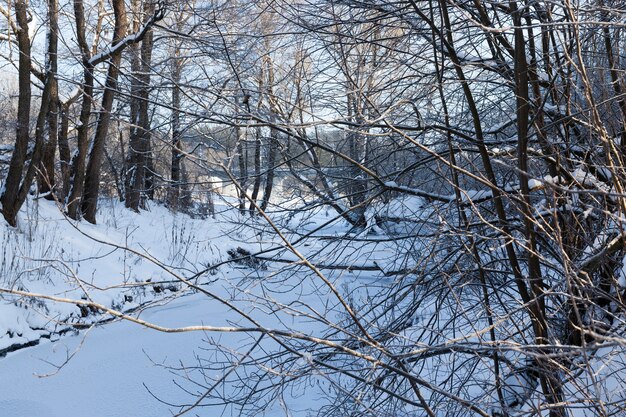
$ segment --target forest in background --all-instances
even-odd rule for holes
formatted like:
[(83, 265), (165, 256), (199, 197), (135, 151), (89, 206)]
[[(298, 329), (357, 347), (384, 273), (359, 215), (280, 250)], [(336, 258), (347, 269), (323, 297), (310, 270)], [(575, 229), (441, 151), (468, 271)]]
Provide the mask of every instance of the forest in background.
[[(608, 416), (624, 414), (626, 278), (624, 273), (626, 188), (626, 4), (619, 1), (362, 0), (164, 1), (138, 0), (0, 1), (0, 128), (1, 212), (8, 226), (20, 228), (20, 211), (31, 199), (53, 200), (70, 224), (98, 223), (102, 201), (113, 197), (138, 214), (155, 204), (216, 223), (216, 207), (230, 203), (244, 236), (270, 234), (275, 250), (235, 247), (227, 261), (257, 271), (274, 264), (292, 292), (303, 275), (327, 290), (330, 302), (319, 312), (294, 298), (289, 306), (270, 298), (255, 301), (267, 308), (308, 316), (324, 329), (312, 336), (284, 323), (272, 330), (257, 324), (253, 313), (232, 307), (250, 326), (206, 331), (238, 331), (272, 339), (275, 350), (253, 363), (268, 374), (224, 401), (240, 402), (244, 411), (249, 398), (270, 398), (290, 383), (323, 375), (333, 381), (335, 406), (316, 411), (324, 415), (532, 416)], [(342, 289), (332, 271), (366, 271), (378, 282), (349, 289), (368, 294), (353, 298)], [(40, 298), (15, 286), (13, 276), (0, 278), (4, 296)], [(305, 218), (322, 209), (329, 215), (327, 222), (310, 229)], [(120, 309), (105, 307), (86, 298), (75, 303), (114, 316)], [(287, 372), (297, 358), (311, 364), (310, 371)], [(174, 277), (183, 287), (195, 285), (184, 269)], [(319, 233), (331, 224), (343, 224), (342, 232), (329, 236)], [(192, 279), (208, 274), (211, 267), (197, 266)], [(382, 244), (388, 264), (379, 259)]]

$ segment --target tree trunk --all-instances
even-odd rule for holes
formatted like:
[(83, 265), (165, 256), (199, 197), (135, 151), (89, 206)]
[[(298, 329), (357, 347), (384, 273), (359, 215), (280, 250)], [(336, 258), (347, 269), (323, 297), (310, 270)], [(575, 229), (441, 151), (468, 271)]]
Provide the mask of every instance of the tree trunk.
[(261, 172), (261, 140), (262, 134), (261, 127), (257, 127), (255, 134), (254, 165), (254, 180), (253, 187), (250, 199), (249, 212), (252, 216), (255, 212), (255, 205), (257, 201), (262, 179)]
[(273, 62), (269, 56), (265, 58), (268, 81), (267, 88), (271, 122), (272, 126), (270, 128), (270, 139), (268, 151), (267, 168), (263, 198), (259, 207), (264, 212), (268, 207), (273, 189), (274, 176), (279, 143), (278, 142), (278, 130), (273, 126), (276, 122), (276, 117), (278, 110), (276, 100), (273, 89), (274, 87), (274, 75)]
[(156, 174), (155, 176), (154, 156), (152, 150), (151, 134), (150, 130), (144, 133), (146, 134), (145, 142), (147, 147), (146, 156), (146, 164), (144, 186), (144, 195), (146, 199), (152, 200), (154, 199), (155, 185)]
[[(622, 155), (621, 156), (623, 164), (626, 159), (626, 101), (622, 92), (622, 86), (620, 80), (620, 73), (618, 65), (619, 61), (619, 54), (617, 60), (614, 54), (610, 29), (609, 25), (603, 25), (603, 31), (604, 45), (609, 65), (609, 71), (611, 79), (611, 82), (617, 103), (621, 113), (620, 132), (619, 132)], [(606, 12), (602, 12), (602, 21), (607, 22), (610, 20)], [(604, 7), (603, 1), (600, 1), (600, 6)]]
[(272, 128), (270, 130), (270, 140), (268, 152), (267, 171), (263, 196), (263, 199), (259, 207), (263, 212), (267, 209), (272, 195), (275, 172), (279, 143), (278, 140), (278, 133), (276, 129)]
[(16, 135), (16, 141), (4, 187), (0, 200), (2, 204), (2, 212), (5, 219), (11, 226), (16, 226), (17, 220), (17, 214), (21, 206), (18, 202), (18, 196), (22, 182), (23, 171), (27, 156), (29, 137), (30, 109), (31, 101), (30, 67), (31, 65), (30, 42), (28, 31), (28, 16), (26, 0), (16, 0), (14, 7), (18, 29), (17, 38), (19, 50), (19, 68), (18, 84), (19, 90)]
[(28, 17), (27, 6), (25, 0), (18, 0), (15, 5), (16, 18), (19, 29), (17, 34), (18, 38), (18, 47), (20, 51), (18, 83), (19, 84), (18, 117), (16, 132), (16, 141), (5, 184), (4, 191), (0, 197), (3, 215), (8, 223), (13, 226), (17, 225), (17, 215), (27, 196), (40, 164), (43, 145), (43, 139), (51, 95), (55, 79), (55, 75), (49, 69), (45, 74), (41, 105), (37, 120), (35, 132), (35, 142), (32, 156), (25, 173), (23, 172), (27, 156), (29, 138), (30, 104), (31, 95), (30, 78), (31, 69), (30, 40), (28, 32)]
[(39, 193), (49, 193), (45, 199), (52, 200), (56, 197), (52, 194), (56, 192), (55, 165), (58, 137), (58, 114), (59, 106), (56, 87), (55, 86), (51, 95), (50, 106), (47, 119), (48, 127), (48, 138), (44, 145), (42, 158), (40, 166), (39, 179)]
[(60, 163), (61, 175), (62, 189), (59, 193), (58, 197), (60, 201), (64, 201), (68, 195), (70, 184), (70, 178), (71, 164), (70, 166), (71, 155), (68, 138), (69, 128), (69, 103), (64, 103), (60, 106), (61, 112), (61, 122), (58, 137), (58, 143)]
[(170, 173), (171, 183), (169, 201), (171, 206), (174, 210), (178, 210), (181, 206), (180, 202), (181, 180), (181, 168), (183, 155), (182, 148), (182, 133), (180, 123), (180, 106), (181, 102), (180, 91), (181, 64), (178, 58), (176, 57), (173, 64), (172, 77), (173, 86), (172, 87), (172, 96), (171, 124), (172, 134), (171, 145), (172, 143)]
[[(255, 205), (257, 201), (262, 179), (261, 172), (261, 161), (262, 129), (259, 125), (255, 130), (254, 166), (254, 180), (252, 192), (250, 198), (249, 211), (250, 215), (254, 215), (255, 211)], [(263, 103), (263, 84), (264, 72), (263, 65), (261, 65), (258, 82), (259, 100), (257, 104), (257, 110), (261, 110)]]
[[(83, 197), (81, 208), (86, 221), (96, 224), (97, 199), (99, 195), (100, 177), (100, 173), (103, 156), (103, 152), (108, 130), (112, 107), (116, 92), (119, 69), (121, 62), (121, 49), (111, 54), (110, 61), (105, 84), (105, 88), (95, 134), (86, 170)], [(115, 17), (115, 27), (112, 45), (114, 46), (122, 40), (126, 33), (128, 26), (124, 0), (114, 0), (113, 5)]]
[(237, 143), (237, 150), (239, 174), (239, 210), (241, 214), (245, 214), (246, 200), (246, 191), (248, 178), (244, 144), (246, 133), (246, 129), (241, 127), (238, 120), (235, 128), (235, 132)]
[(48, 5), (49, 26), (47, 60), (47, 71), (49, 72), (51, 79), (49, 111), (47, 115), (48, 132), (48, 138), (44, 145), (39, 177), (39, 192), (42, 193), (50, 192), (47, 199), (54, 199), (52, 193), (55, 189), (55, 159), (58, 137), (58, 116), (59, 110), (58, 87), (58, 83), (56, 79), (57, 71), (58, 19), (58, 0), (49, 0)]
[[(351, 213), (349, 217), (352, 219), (351, 224), (356, 227), (366, 227), (365, 210), (365, 203), (367, 192), (367, 180), (363, 178), (364, 174), (358, 165), (351, 164), (348, 170), (348, 186), (346, 190), (347, 195), (351, 208)], [(354, 89), (354, 86), (348, 89), (347, 100), (348, 115), (350, 120), (354, 122), (357, 127), (352, 128), (348, 133), (348, 139), (349, 155), (352, 160), (363, 164), (365, 149), (365, 138), (362, 132), (363, 117), (360, 115), (361, 109), (359, 105), (360, 97), (356, 97), (350, 90)]]
[[(125, 206), (137, 212), (139, 209), (139, 204), (140, 198), (139, 191), (135, 186), (139, 166), (143, 166), (143, 153), (140, 152), (141, 145), (139, 141), (139, 109), (140, 83), (139, 74), (141, 67), (140, 45), (135, 44), (130, 47), (131, 61), (131, 86), (130, 90), (131, 94), (130, 101), (129, 140), (127, 158), (125, 170)], [(139, 2), (135, 0), (132, 3), (135, 13), (139, 15)], [(134, 29), (139, 28), (138, 17), (135, 17)]]
[(89, 124), (91, 113), (94, 79), (93, 74), (94, 70), (93, 66), (90, 62), (91, 54), (86, 38), (85, 19), (85, 12), (82, 0), (74, 0), (74, 13), (76, 24), (77, 40), (81, 50), (83, 65), (83, 76), (81, 109), (77, 131), (77, 150), (72, 159), (70, 176), (69, 181), (69, 190), (67, 194), (67, 213), (69, 217), (75, 220), (79, 219), (81, 215), (80, 210), (80, 205), (83, 193), (85, 173), (85, 167), (89, 142)]
[[(131, 133), (129, 141), (129, 162), (126, 195), (126, 207), (136, 211), (144, 207), (144, 201), (152, 187), (148, 187), (147, 180), (151, 176), (148, 168), (150, 148), (150, 140), (149, 99), (150, 69), (153, 44), (152, 30), (148, 29), (141, 43), (139, 48), (135, 48), (133, 60), (133, 73), (131, 105)], [(146, 15), (145, 21), (153, 14), (153, 8), (152, 3), (147, 3), (144, 11)]]

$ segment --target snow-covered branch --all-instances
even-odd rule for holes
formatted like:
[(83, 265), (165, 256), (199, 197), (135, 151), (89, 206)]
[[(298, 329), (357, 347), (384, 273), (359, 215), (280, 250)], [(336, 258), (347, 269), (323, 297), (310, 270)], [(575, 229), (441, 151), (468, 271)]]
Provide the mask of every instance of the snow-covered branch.
[(105, 61), (114, 55), (120, 53), (129, 45), (139, 42), (143, 39), (147, 32), (153, 25), (164, 17), (164, 9), (158, 9), (149, 20), (142, 24), (138, 31), (125, 37), (117, 42), (112, 44), (110, 47), (96, 54), (89, 59), (89, 65), (93, 67)]

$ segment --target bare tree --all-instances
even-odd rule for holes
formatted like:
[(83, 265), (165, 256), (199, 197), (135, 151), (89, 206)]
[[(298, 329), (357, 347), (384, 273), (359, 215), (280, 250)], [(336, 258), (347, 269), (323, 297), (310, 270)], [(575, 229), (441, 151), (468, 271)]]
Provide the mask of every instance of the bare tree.
[[(83, 67), (82, 98), (68, 214), (95, 222), (102, 162), (125, 46), (135, 45), (130, 90), (131, 133), (126, 205), (138, 212), (147, 184), (148, 159), (151, 127), (169, 126), (163, 179), (172, 181), (166, 197), (171, 207), (180, 209), (185, 165), (200, 178), (218, 173), (237, 188), (231, 199), (238, 213), (255, 212), (253, 219), (235, 215), (242, 228), (252, 224), (261, 249), (229, 248), (224, 259), (265, 278), (232, 284), (221, 298), (196, 282), (220, 266), (210, 265), (188, 277), (149, 256), (145, 256), (190, 289), (222, 303), (245, 324), (167, 329), (88, 300), (65, 300), (164, 331), (239, 332), (249, 336), (247, 348), (237, 352), (213, 340), (207, 350), (225, 363), (201, 362), (219, 368), (180, 373), (206, 392), (191, 392), (190, 408), (229, 403), (242, 413), (258, 414), (284, 394), (303, 386), (324, 386), (323, 406), (314, 411), (324, 415), (534, 416), (617, 415), (623, 412), (623, 394), (606, 389), (609, 378), (597, 365), (624, 345), (625, 172), (625, 131), (623, 5), (621, 1), (549, 2), (352, 1), (256, 2), (222, 1), (187, 6), (172, 28), (153, 27), (162, 11), (146, 2), (142, 19), (128, 36), (125, 2), (113, 0), (115, 31), (110, 45), (98, 54), (88, 50), (84, 3), (75, 1), (76, 29)], [(55, 103), (54, 70), (46, 70), (33, 154), (27, 170), (32, 65), (26, 3), (15, 2), (20, 59), (17, 140), (2, 199), (4, 216), (12, 225), (27, 194), (42, 146), (49, 103)], [(96, 65), (107, 61), (109, 65), (86, 173)], [(150, 72), (154, 56), (165, 56), (168, 100), (151, 102), (150, 86), (160, 76)], [(61, 160), (67, 161), (68, 103), (61, 105)], [(173, 52), (153, 40), (162, 31), (172, 38)], [(290, 182), (281, 195), (276, 184), (279, 174)], [(267, 315), (276, 319), (276, 329), (263, 325)], [(306, 218), (322, 208), (326, 220)], [(38, 297), (25, 291), (6, 289), (14, 295)], [(198, 133), (195, 144), (183, 131)]]
[[(16, 34), (19, 51), (19, 80), (18, 115), (15, 144), (3, 190), (0, 196), (3, 216), (10, 225), (17, 226), (17, 213), (26, 199), (40, 163), (44, 141), (44, 133), (50, 100), (56, 85), (55, 79), (56, 75), (53, 71), (53, 65), (49, 66), (44, 76), (44, 87), (35, 129), (34, 147), (29, 161), (27, 165), (28, 149), (30, 138), (31, 86), (31, 50), (29, 30), (28, 6), (26, 1), (20, 1), (15, 3)], [(56, 53), (56, 37), (52, 35), (48, 40), (48, 53)], [(55, 10), (52, 6), (50, 13), (55, 15)]]
[(47, 71), (51, 74), (50, 97), (47, 119), (47, 136), (43, 150), (39, 179), (39, 189), (40, 193), (44, 193), (51, 192), (48, 198), (53, 199), (52, 192), (55, 192), (56, 185), (55, 172), (55, 158), (58, 140), (59, 118), (59, 107), (58, 84), (57, 78), (58, 74), (58, 10), (59, 6), (57, 0), (49, 0), (48, 5), (48, 49), (46, 53), (47, 64), (46, 62)]
[[(144, 206), (145, 194), (153, 187), (148, 187), (148, 179), (151, 175), (148, 168), (148, 161), (150, 157), (150, 123), (148, 107), (149, 106), (151, 59), (153, 44), (152, 28), (148, 28), (140, 44), (133, 45), (132, 69), (131, 108), (131, 130), (128, 155), (129, 159), (126, 176), (127, 182), (125, 203), (127, 207), (137, 211)], [(147, 1), (144, 5), (144, 25), (151, 18), (154, 11), (154, 5)], [(134, 24), (134, 32), (139, 30), (140, 24), (137, 17)], [(136, 1), (135, 9), (139, 8), (141, 3)], [(134, 12), (139, 16), (139, 9)]]

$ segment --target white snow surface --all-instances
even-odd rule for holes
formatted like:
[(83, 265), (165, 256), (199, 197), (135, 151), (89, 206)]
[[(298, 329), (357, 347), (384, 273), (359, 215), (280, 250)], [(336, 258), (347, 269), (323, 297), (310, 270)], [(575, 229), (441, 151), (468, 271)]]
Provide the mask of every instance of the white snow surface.
[[(301, 265), (287, 263), (300, 261), (260, 218), (241, 217), (236, 210), (218, 202), (216, 218), (193, 219), (154, 205), (137, 215), (117, 203), (102, 201), (97, 225), (67, 220), (53, 202), (30, 199), (20, 214), (18, 229), (0, 225), (0, 287), (78, 300), (86, 298), (119, 310), (139, 308), (132, 316), (163, 327), (203, 326), (256, 327), (293, 331), (312, 337), (329, 337), (325, 320), (339, 324), (346, 316), (338, 317), (339, 302), (325, 283)], [(313, 375), (304, 383), (295, 384), (268, 403), (250, 405), (264, 407), (253, 415), (280, 416), (309, 416), (331, 402), (329, 378), (316, 374), (316, 350), (308, 351), (306, 343), (294, 344), (293, 361), (280, 363), (277, 368), (263, 357), (279, 351), (277, 343), (266, 336), (243, 365), (230, 374), (231, 364), (241, 360), (259, 337), (259, 333), (193, 331), (181, 333), (165, 333), (121, 320), (59, 335), (59, 330), (70, 329), (73, 322), (88, 325), (111, 316), (81, 309), (74, 304), (0, 294), (0, 349), (39, 340), (39, 345), (7, 353), (0, 361), (0, 417), (157, 417), (174, 415), (195, 402), (216, 381), (226, 381), (211, 393), (236, 394), (238, 382), (253, 380), (256, 375)], [(356, 231), (326, 208), (308, 212), (270, 213), (289, 241), (320, 269), (347, 303), (367, 308), (369, 299), (394, 279), (393, 271), (419, 267), (422, 238), (448, 227), (436, 218), (421, 198), (411, 197), (367, 210), (369, 230)], [(409, 323), (398, 328), (395, 338), (387, 343), (426, 348), (429, 332), (452, 331), (448, 328), (433, 328), (432, 317), (455, 317), (459, 327), (446, 336), (452, 343), (480, 344), (488, 323), (464, 312), (466, 305), (434, 296), (423, 300)], [(611, 377), (625, 362), (623, 349), (617, 346), (599, 356), (592, 368), (605, 385), (594, 387), (594, 396), (613, 400), (624, 398), (619, 376)], [(474, 371), (475, 381), (462, 386), (461, 395), (484, 407), (498, 403), (494, 393), (484, 389), (495, 380), (488, 361), (481, 361)], [(449, 377), (453, 365), (444, 356), (421, 361), (419, 375), (435, 384)], [(537, 390), (517, 378), (505, 381), (504, 395), (530, 401), (514, 410), (520, 414), (529, 410)], [(223, 404), (218, 397), (202, 402), (213, 406), (196, 408), (185, 415), (204, 416), (240, 416), (236, 404)], [(228, 259), (228, 251), (237, 248), (284, 262), (264, 261), (254, 269), (244, 263), (220, 264)], [(198, 290), (188, 290), (175, 276), (193, 280)], [(424, 391), (425, 400), (438, 400), (433, 391)], [(339, 271), (323, 269), (330, 264), (347, 266)], [(219, 265), (214, 271), (196, 275), (211, 265)], [(593, 415), (578, 409), (574, 417)], [(405, 413), (420, 416), (419, 412), (408, 407)], [(350, 236), (352, 241), (332, 239), (338, 236)], [(579, 393), (572, 387), (570, 395), (574, 400)], [(130, 247), (142, 257), (119, 247)], [(471, 290), (458, 293), (473, 298)], [(575, 382), (592, 385), (582, 377)], [(254, 324), (242, 315), (253, 317)]]
[[(3, 252), (0, 261), (0, 287), (76, 300), (89, 299), (115, 309), (127, 310), (155, 302), (133, 316), (161, 326), (252, 326), (249, 322), (213, 297), (186, 289), (166, 269), (188, 279), (207, 267), (227, 260), (227, 250), (241, 247), (253, 252), (270, 249), (266, 256), (298, 260), (274, 234), (242, 228), (238, 212), (218, 203), (216, 218), (193, 219), (185, 215), (174, 215), (167, 208), (152, 205), (150, 210), (139, 214), (126, 210), (120, 203), (102, 202), (97, 225), (68, 220), (54, 203), (41, 199), (29, 201), (20, 214), (17, 228), (0, 225)], [(125, 321), (117, 321), (59, 335), (55, 333), (75, 323), (90, 324), (111, 316), (88, 311), (87, 317), (75, 304), (26, 298), (4, 293), (0, 297), (0, 349), (39, 340), (39, 345), (7, 353), (0, 361), (0, 416), (94, 417), (147, 417), (172, 415), (193, 402), (205, 389), (198, 382), (209, 384), (204, 378), (219, 378), (219, 373), (177, 372), (168, 367), (194, 366), (214, 358), (206, 349), (217, 344), (226, 351), (245, 351), (258, 335), (239, 333), (164, 333)], [(264, 328), (293, 329), (312, 336), (319, 333), (315, 321), (291, 310), (287, 303), (302, 303), (298, 310), (322, 315), (326, 306), (336, 304), (323, 284), (300, 273), (286, 292), (284, 278), (278, 271), (284, 264), (254, 270), (243, 265), (231, 264), (201, 276), (195, 283), (250, 314)], [(324, 241), (319, 245), (295, 245), (317, 262), (324, 263), (342, 257), (342, 263), (368, 265), (378, 260), (383, 268), (392, 268), (385, 249), (370, 255), (365, 244), (361, 251), (337, 253), (338, 245)], [(266, 408), (261, 415), (285, 415), (284, 409), (287, 405), (292, 415), (301, 415), (324, 404), (316, 387), (294, 390)], [(326, 237), (346, 234), (350, 227), (341, 221), (328, 223), (333, 214), (321, 211), (312, 216), (296, 213), (289, 221), (297, 229), (317, 233)], [(234, 406), (196, 408), (190, 415), (239, 415)], [(342, 271), (331, 279), (348, 283), (360, 273)], [(294, 366), (311, 367), (312, 355), (304, 351), (301, 358)], [(176, 289), (155, 291), (155, 283), (165, 281), (161, 286), (175, 285)], [(114, 245), (130, 247), (148, 258), (137, 256)], [(265, 350), (275, 349), (275, 343), (270, 340), (262, 342)], [(284, 311), (271, 311), (277, 302), (285, 302)], [(297, 241), (300, 235), (287, 233), (290, 241)], [(154, 264), (149, 259), (158, 259), (163, 265)]]
[[(127, 322), (117, 322), (53, 342), (45, 342), (38, 346), (12, 353), (0, 362), (0, 405), (1, 415), (15, 417), (80, 417), (84, 416), (105, 417), (152, 417), (172, 415), (179, 407), (167, 405), (155, 398), (174, 404), (189, 404), (192, 398), (174, 384), (174, 380), (180, 383), (186, 382), (159, 365), (179, 365), (181, 361), (192, 365), (206, 335), (200, 332), (173, 334), (162, 333)], [(141, 318), (171, 326), (209, 322), (214, 323), (214, 317), (226, 317), (229, 313), (199, 294), (178, 298), (167, 305), (148, 309)], [(198, 408), (189, 415), (209, 416), (220, 415), (218, 410)], [(313, 405), (302, 398), (290, 405), (294, 409)], [(232, 335), (227, 338), (235, 348), (242, 335)], [(265, 415), (285, 415), (280, 409), (268, 411)], [(74, 351), (78, 352), (59, 370), (50, 364), (61, 366)], [(226, 415), (234, 415), (235, 410), (224, 407)]]

